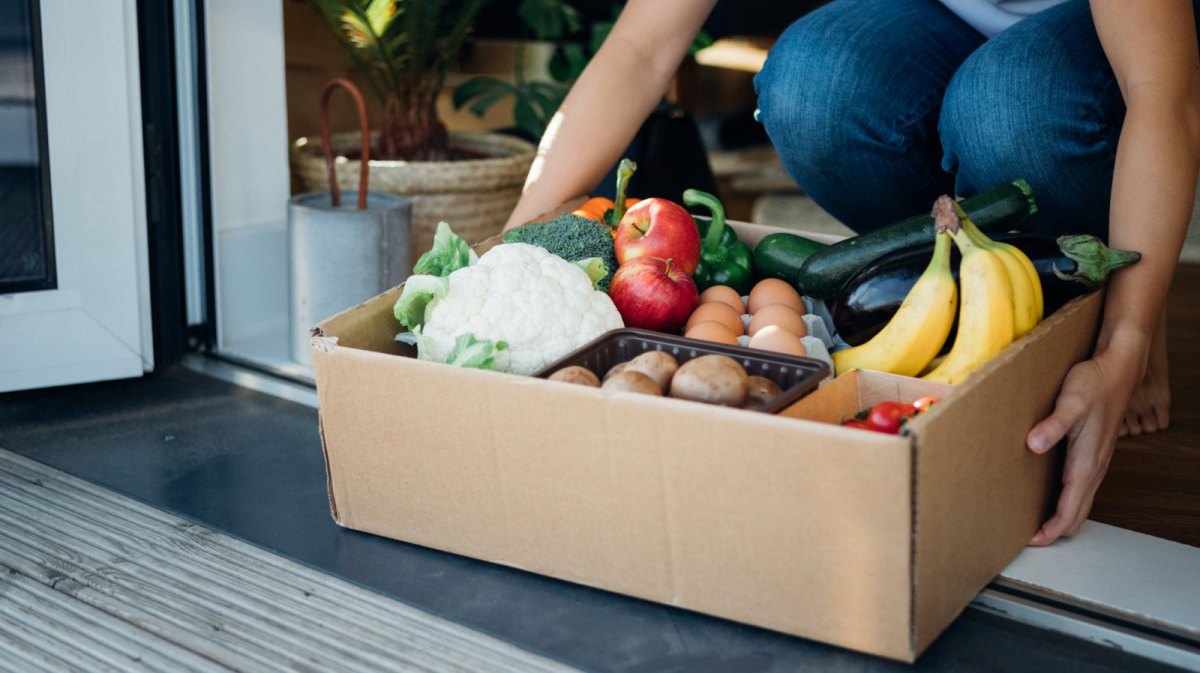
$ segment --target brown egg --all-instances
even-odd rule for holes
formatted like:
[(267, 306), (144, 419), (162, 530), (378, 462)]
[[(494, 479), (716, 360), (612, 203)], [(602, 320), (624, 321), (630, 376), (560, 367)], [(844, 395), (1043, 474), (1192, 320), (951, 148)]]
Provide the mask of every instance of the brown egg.
[(685, 337), (706, 341), (731, 345), (735, 346), (739, 345), (736, 335), (731, 332), (726, 326), (721, 323), (710, 321), (705, 321), (694, 324), (685, 334)]
[(754, 337), (758, 331), (768, 326), (775, 325), (783, 328), (797, 337), (807, 336), (807, 328), (801, 316), (790, 306), (783, 304), (771, 304), (762, 307), (754, 314), (749, 324), (747, 332), (749, 336)]
[(740, 295), (732, 287), (721, 285), (710, 287), (702, 292), (699, 296), (699, 302), (702, 304), (707, 302), (718, 301), (727, 304), (734, 309), (740, 314), (746, 313), (745, 305)]
[(736, 337), (744, 332), (741, 314), (729, 305), (722, 302), (708, 302), (698, 305), (689, 318), (685, 326), (685, 334), (695, 324), (708, 321), (717, 322), (723, 325)]
[(750, 348), (775, 352), (791, 355), (806, 356), (806, 351), (799, 337), (776, 325), (761, 328), (756, 335), (752, 337), (748, 345)]
[(752, 289), (748, 297), (748, 307), (749, 313), (754, 314), (761, 308), (773, 304), (784, 304), (790, 306), (799, 314), (804, 314), (806, 311), (800, 295), (792, 286), (785, 281), (773, 278), (768, 278), (757, 283)]

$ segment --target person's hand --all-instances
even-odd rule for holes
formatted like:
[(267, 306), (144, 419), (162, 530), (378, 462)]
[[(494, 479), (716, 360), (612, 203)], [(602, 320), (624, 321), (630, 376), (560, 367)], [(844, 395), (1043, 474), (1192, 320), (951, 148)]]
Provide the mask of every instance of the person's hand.
[(1060, 537), (1074, 535), (1081, 527), (1091, 509), (1095, 495), (1108, 468), (1129, 397), (1142, 375), (1138, 358), (1109, 351), (1077, 364), (1069, 371), (1058, 397), (1053, 414), (1032, 428), (1027, 437), (1028, 449), (1040, 454), (1048, 451), (1066, 437), (1067, 453), (1062, 477), (1063, 487), (1055, 514), (1043, 524), (1029, 543), (1034, 546), (1048, 545)]

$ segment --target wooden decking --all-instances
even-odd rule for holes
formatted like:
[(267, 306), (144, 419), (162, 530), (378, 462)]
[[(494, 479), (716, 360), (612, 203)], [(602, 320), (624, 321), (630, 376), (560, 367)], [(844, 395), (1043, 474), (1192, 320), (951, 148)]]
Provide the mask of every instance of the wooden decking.
[(1197, 300), (1197, 289), (1200, 285), (1200, 264), (1182, 264), (1178, 269), (1168, 296), (1168, 331), (1170, 376), (1172, 395), (1170, 426), (1167, 431), (1119, 440), (1107, 475), (1097, 494), (1090, 518), (1097, 521), (1190, 545), (1200, 548), (1200, 304)]
[(0, 670), (158, 671), (524, 671), (576, 670), (426, 613), (13, 454), (0, 449)]

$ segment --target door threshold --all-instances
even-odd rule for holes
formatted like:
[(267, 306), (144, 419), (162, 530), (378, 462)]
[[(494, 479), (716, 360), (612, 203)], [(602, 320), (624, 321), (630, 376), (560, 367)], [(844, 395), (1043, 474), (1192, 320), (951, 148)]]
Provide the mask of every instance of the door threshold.
[(258, 367), (219, 356), (208, 354), (189, 353), (184, 356), (182, 363), (185, 368), (244, 388), (290, 401), (314, 409), (318, 407), (318, 400), (314, 381), (290, 374), (278, 373), (266, 368)]

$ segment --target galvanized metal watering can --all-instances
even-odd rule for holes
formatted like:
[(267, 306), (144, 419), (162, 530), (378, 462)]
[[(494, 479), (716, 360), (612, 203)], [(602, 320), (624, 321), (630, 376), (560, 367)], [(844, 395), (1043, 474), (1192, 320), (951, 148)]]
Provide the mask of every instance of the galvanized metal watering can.
[[(298, 195), (289, 200), (288, 211), (289, 281), (289, 321), (291, 358), (298, 363), (311, 366), (309, 329), (322, 320), (378, 294), (402, 282), (411, 272), (409, 241), (411, 222), (411, 201), (395, 195), (368, 192), (370, 148), (370, 134), (366, 108), (360, 92), (350, 81), (336, 78), (325, 86), (319, 99), (322, 137), (330, 193), (317, 192)], [(343, 205), (338, 185), (328, 119), (328, 102), (333, 91), (339, 87), (348, 90), (357, 104), (361, 136), (361, 171), (356, 205)]]

